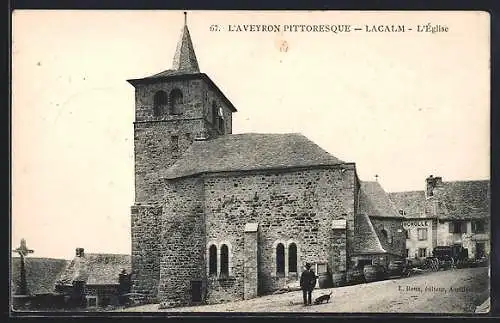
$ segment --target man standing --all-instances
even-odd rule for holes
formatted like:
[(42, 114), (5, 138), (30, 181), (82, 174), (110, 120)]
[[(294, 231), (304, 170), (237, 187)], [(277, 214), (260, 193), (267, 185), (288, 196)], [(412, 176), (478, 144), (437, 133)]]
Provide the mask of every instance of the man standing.
[(303, 292), (303, 297), (304, 305), (311, 305), (312, 291), (314, 288), (316, 284), (316, 277), (315, 273), (311, 269), (311, 265), (310, 263), (306, 263), (305, 267), (307, 268), (302, 272), (300, 281), (300, 285)]

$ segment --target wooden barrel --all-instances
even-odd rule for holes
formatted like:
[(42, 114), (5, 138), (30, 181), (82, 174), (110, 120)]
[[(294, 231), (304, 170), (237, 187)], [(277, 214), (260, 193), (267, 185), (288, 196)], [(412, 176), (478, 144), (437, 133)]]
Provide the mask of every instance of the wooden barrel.
[(324, 272), (326, 273), (320, 273), (318, 276), (319, 289), (320, 288), (329, 288), (333, 287), (331, 277), (328, 272)]
[(379, 280), (381, 275), (381, 271), (379, 266), (373, 265), (365, 265), (363, 269), (364, 277), (366, 282), (371, 282)]
[(332, 283), (334, 287), (340, 287), (345, 285), (346, 283), (346, 273), (344, 272), (341, 272), (337, 273), (333, 273), (332, 276)]
[(346, 282), (348, 285), (352, 285), (362, 283), (364, 282), (364, 275), (362, 270), (360, 269), (349, 269), (346, 274)]

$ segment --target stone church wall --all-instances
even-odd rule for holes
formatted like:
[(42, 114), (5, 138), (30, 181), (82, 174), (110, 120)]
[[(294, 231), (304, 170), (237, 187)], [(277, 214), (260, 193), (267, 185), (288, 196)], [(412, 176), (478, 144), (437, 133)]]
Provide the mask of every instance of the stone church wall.
[(149, 205), (136, 205), (131, 207), (131, 226), (132, 258), (132, 267), (134, 271), (132, 277), (132, 292), (141, 293), (147, 295), (147, 300), (151, 302), (156, 301), (160, 272), (159, 249), (160, 251), (159, 240), (159, 232), (162, 207)]
[[(332, 250), (346, 250), (345, 237), (332, 235), (331, 228), (332, 220), (344, 218), (348, 221), (347, 236), (353, 231), (355, 178), (354, 165), (342, 165), (344, 170), (338, 167), (292, 171), (282, 170), (278, 172), (266, 171), (253, 174), (243, 173), (219, 176), (205, 176), (206, 225), (207, 241), (228, 241), (232, 249), (230, 262), (231, 266), (229, 279), (212, 279), (208, 281), (207, 302), (212, 303), (243, 298), (244, 284), (244, 223), (259, 223), (259, 260), (260, 294), (275, 290), (290, 282), (290, 277), (276, 277), (276, 258), (275, 247), (278, 240), (287, 244), (292, 241), (296, 243), (298, 248), (298, 256), (297, 269), (300, 274), (304, 262), (324, 262), (335, 268), (332, 262), (335, 257)], [(336, 242), (343, 246), (333, 246)], [(299, 279), (296, 275), (293, 280)]]
[[(160, 236), (161, 246), (159, 297), (162, 307), (183, 306), (197, 304), (192, 299), (192, 292), (191, 285), (193, 281), (205, 282), (205, 270), (204, 263), (206, 239), (205, 241), (203, 190), (202, 179), (196, 177), (169, 181), (166, 185), (165, 202), (161, 224), (161, 232)], [(204, 298), (204, 287), (200, 292)]]

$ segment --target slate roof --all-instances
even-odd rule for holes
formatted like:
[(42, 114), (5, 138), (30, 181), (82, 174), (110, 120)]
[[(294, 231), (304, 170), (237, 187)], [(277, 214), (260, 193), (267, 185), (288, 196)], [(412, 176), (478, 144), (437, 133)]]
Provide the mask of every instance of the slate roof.
[(181, 36), (176, 49), (173, 60), (172, 69), (169, 69), (157, 74), (153, 75), (147, 78), (154, 78), (168, 76), (187, 74), (193, 74), (200, 73), (199, 67), (194, 48), (187, 25), (184, 25), (182, 29)]
[[(26, 277), (28, 294), (33, 295), (49, 294), (55, 292), (55, 284), (59, 276), (64, 270), (69, 262), (69, 260), (59, 259), (43, 258), (25, 257), (25, 261)], [(12, 291), (15, 295), (20, 284), (20, 278), (21, 274), (20, 269), (21, 257), (12, 257), (11, 267), (12, 265), (11, 278)]]
[(355, 216), (354, 237), (353, 248), (353, 255), (361, 255), (378, 254), (387, 253), (387, 251), (383, 249), (382, 245), (370, 220), (367, 214), (357, 213)]
[(360, 181), (359, 211), (361, 213), (369, 215), (367, 216), (388, 217), (395, 217), (402, 218), (402, 216), (396, 211), (393, 203), (390, 199), (389, 196), (378, 182), (368, 181)]
[(425, 211), (425, 205), (424, 207), (425, 197), (425, 191), (409, 191), (405, 192), (394, 192), (388, 193), (390, 198), (399, 214), (399, 210), (404, 210), (404, 217), (417, 218), (424, 217), (428, 216)]
[[(436, 217), (440, 219), (453, 220), (481, 218), (486, 218), (490, 216), (490, 185), (488, 180), (479, 180), (475, 181), (456, 181), (444, 182), (438, 187), (434, 196), (426, 200), (425, 191), (400, 192), (390, 193), (389, 196), (398, 209), (402, 209), (406, 212), (405, 217), (409, 218), (422, 217)], [(433, 203), (437, 204), (436, 213), (434, 213)]]
[(490, 216), (490, 188), (489, 181), (454, 181), (452, 182), (443, 182), (443, 196), (440, 200), (438, 211), (438, 217), (444, 219), (486, 218)]
[(195, 141), (179, 160), (160, 175), (164, 178), (173, 179), (203, 173), (273, 169), (277, 169), (326, 165), (334, 165), (344, 163), (324, 150), (304, 136), (296, 133), (286, 134), (266, 134), (248, 133), (246, 134), (233, 134), (202, 141)]
[(122, 254), (97, 254), (89, 253), (81, 257), (76, 257), (73, 259), (59, 278), (58, 283), (60, 285), (72, 285), (73, 281), (85, 281), (87, 285), (115, 285), (119, 284), (119, 275), (124, 268), (128, 274), (131, 272), (131, 256)]

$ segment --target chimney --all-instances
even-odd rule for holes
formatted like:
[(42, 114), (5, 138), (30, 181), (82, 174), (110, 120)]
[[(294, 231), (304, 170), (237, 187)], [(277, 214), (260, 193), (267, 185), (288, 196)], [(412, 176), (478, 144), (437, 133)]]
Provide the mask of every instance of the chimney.
[(433, 196), (433, 192), (435, 187), (435, 180), (433, 176), (434, 175), (430, 175), (426, 180), (426, 197), (430, 197)]
[(84, 248), (76, 248), (76, 257), (84, 257)]
[(430, 197), (435, 195), (435, 189), (441, 187), (442, 185), (442, 177), (435, 177), (432, 175), (430, 175), (426, 180), (426, 197)]

